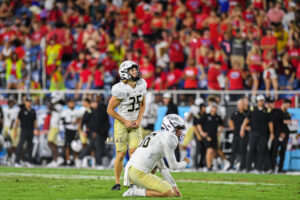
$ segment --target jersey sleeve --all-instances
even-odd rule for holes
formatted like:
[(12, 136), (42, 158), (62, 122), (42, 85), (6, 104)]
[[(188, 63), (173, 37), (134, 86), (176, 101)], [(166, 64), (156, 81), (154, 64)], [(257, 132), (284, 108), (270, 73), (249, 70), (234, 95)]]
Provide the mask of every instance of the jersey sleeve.
[(144, 79), (140, 79), (142, 80), (142, 86), (143, 84), (142, 90), (142, 94), (145, 95), (147, 91), (147, 83)]
[(118, 98), (119, 99), (124, 99), (125, 98), (124, 94), (124, 90), (123, 92), (122, 90), (118, 85), (114, 85), (112, 88), (111, 92), (112, 96), (114, 96)]
[(177, 162), (175, 156), (174, 152), (178, 144), (178, 139), (177, 142), (175, 137), (168, 137), (167, 140), (162, 141), (163, 149), (163, 151), (165, 155), (169, 165), (170, 169), (174, 170), (181, 169), (185, 168), (187, 164), (185, 161)]
[(163, 160), (162, 158), (161, 161), (160, 159), (157, 163), (157, 166), (160, 171), (160, 172), (163, 177), (172, 187), (176, 187), (177, 185), (173, 178), (172, 177), (170, 173)]

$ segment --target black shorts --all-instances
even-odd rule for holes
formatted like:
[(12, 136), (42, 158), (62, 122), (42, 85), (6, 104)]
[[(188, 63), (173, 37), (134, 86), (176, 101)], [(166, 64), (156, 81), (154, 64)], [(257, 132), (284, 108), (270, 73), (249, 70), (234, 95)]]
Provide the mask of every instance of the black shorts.
[(75, 139), (77, 132), (76, 130), (72, 130), (66, 129), (65, 132), (65, 146), (66, 146), (70, 147), (71, 145), (71, 143), (74, 139), (75, 141)]
[(216, 137), (211, 137), (211, 141), (207, 141), (207, 138), (205, 138), (204, 142), (206, 149), (209, 148), (213, 148), (215, 150), (219, 149), (218, 148), (218, 141)]

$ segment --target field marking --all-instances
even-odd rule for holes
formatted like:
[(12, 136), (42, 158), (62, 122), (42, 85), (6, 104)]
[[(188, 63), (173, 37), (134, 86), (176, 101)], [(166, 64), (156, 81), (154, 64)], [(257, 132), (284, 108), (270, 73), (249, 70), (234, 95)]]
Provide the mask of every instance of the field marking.
[(180, 179), (181, 180), (177, 180), (176, 182), (193, 183), (202, 183), (217, 184), (234, 185), (258, 185), (273, 186), (284, 185), (282, 184), (278, 184), (266, 183), (262, 183), (246, 182), (229, 181), (206, 181), (196, 180)]
[(107, 180), (114, 180), (114, 176), (100, 176), (94, 175), (96, 176), (76, 175), (65, 175), (49, 174), (45, 174), (27, 173), (8, 173), (0, 172), (0, 176), (19, 176), (30, 177), (34, 176), (38, 177), (47, 178), (66, 179), (93, 179), (98, 180), (96, 179)]
[[(27, 173), (16, 173), (12, 172), (10, 173), (0, 172), (0, 176), (6, 177), (15, 176), (31, 177), (35, 176), (36, 177), (46, 178), (65, 179), (80, 179), (107, 180), (114, 180), (114, 176), (100, 176), (94, 175), (96, 176), (78, 175), (65, 175), (51, 174), (47, 174)], [(228, 181), (208, 181), (196, 180), (184, 179), (180, 179), (175, 182), (192, 183), (200, 183), (217, 184), (236, 185), (253, 185), (253, 186), (257, 185), (274, 186), (283, 185), (283, 184), (263, 183), (246, 182)]]

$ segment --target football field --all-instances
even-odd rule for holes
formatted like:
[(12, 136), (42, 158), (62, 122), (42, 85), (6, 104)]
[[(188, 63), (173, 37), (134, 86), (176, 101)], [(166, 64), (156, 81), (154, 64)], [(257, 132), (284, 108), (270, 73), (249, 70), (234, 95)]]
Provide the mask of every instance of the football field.
[[(42, 168), (22, 168), (0, 167), (0, 199), (97, 199), (127, 199), (122, 197), (122, 193), (127, 190), (123, 186), (121, 191), (110, 191), (111, 186), (114, 184), (114, 174), (112, 170), (102, 170), (63, 168), (58, 169)], [(272, 175), (217, 173), (189, 172), (172, 173), (172, 174), (178, 185), (184, 199), (252, 199), (256, 200), (261, 199), (265, 200), (270, 199), (281, 199), (285, 200), (289, 199), (300, 200), (300, 176), (292, 175)], [(138, 198), (134, 197), (134, 199), (146, 199), (144, 198)]]

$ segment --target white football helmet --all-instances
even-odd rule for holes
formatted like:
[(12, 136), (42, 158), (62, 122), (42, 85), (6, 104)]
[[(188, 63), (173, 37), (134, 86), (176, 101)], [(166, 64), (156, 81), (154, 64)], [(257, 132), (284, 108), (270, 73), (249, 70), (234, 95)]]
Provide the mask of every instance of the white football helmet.
[(162, 130), (166, 130), (174, 134), (176, 134), (176, 129), (178, 126), (181, 130), (182, 128), (182, 133), (180, 137), (180, 141), (183, 141), (186, 131), (186, 129), (185, 122), (183, 118), (176, 114), (169, 114), (163, 118), (163, 122), (161, 128)]
[[(128, 60), (123, 62), (122, 62), (119, 68), (119, 73), (121, 80), (129, 80), (138, 81), (141, 77), (141, 73), (140, 73), (138, 64), (132, 61)], [(132, 77), (129, 73), (129, 69), (135, 67), (136, 67), (138, 72), (138, 76), (136, 77)]]
[(71, 143), (71, 147), (73, 151), (78, 153), (79, 152), (81, 151), (83, 146), (82, 145), (81, 141), (79, 139), (77, 140), (73, 140)]

